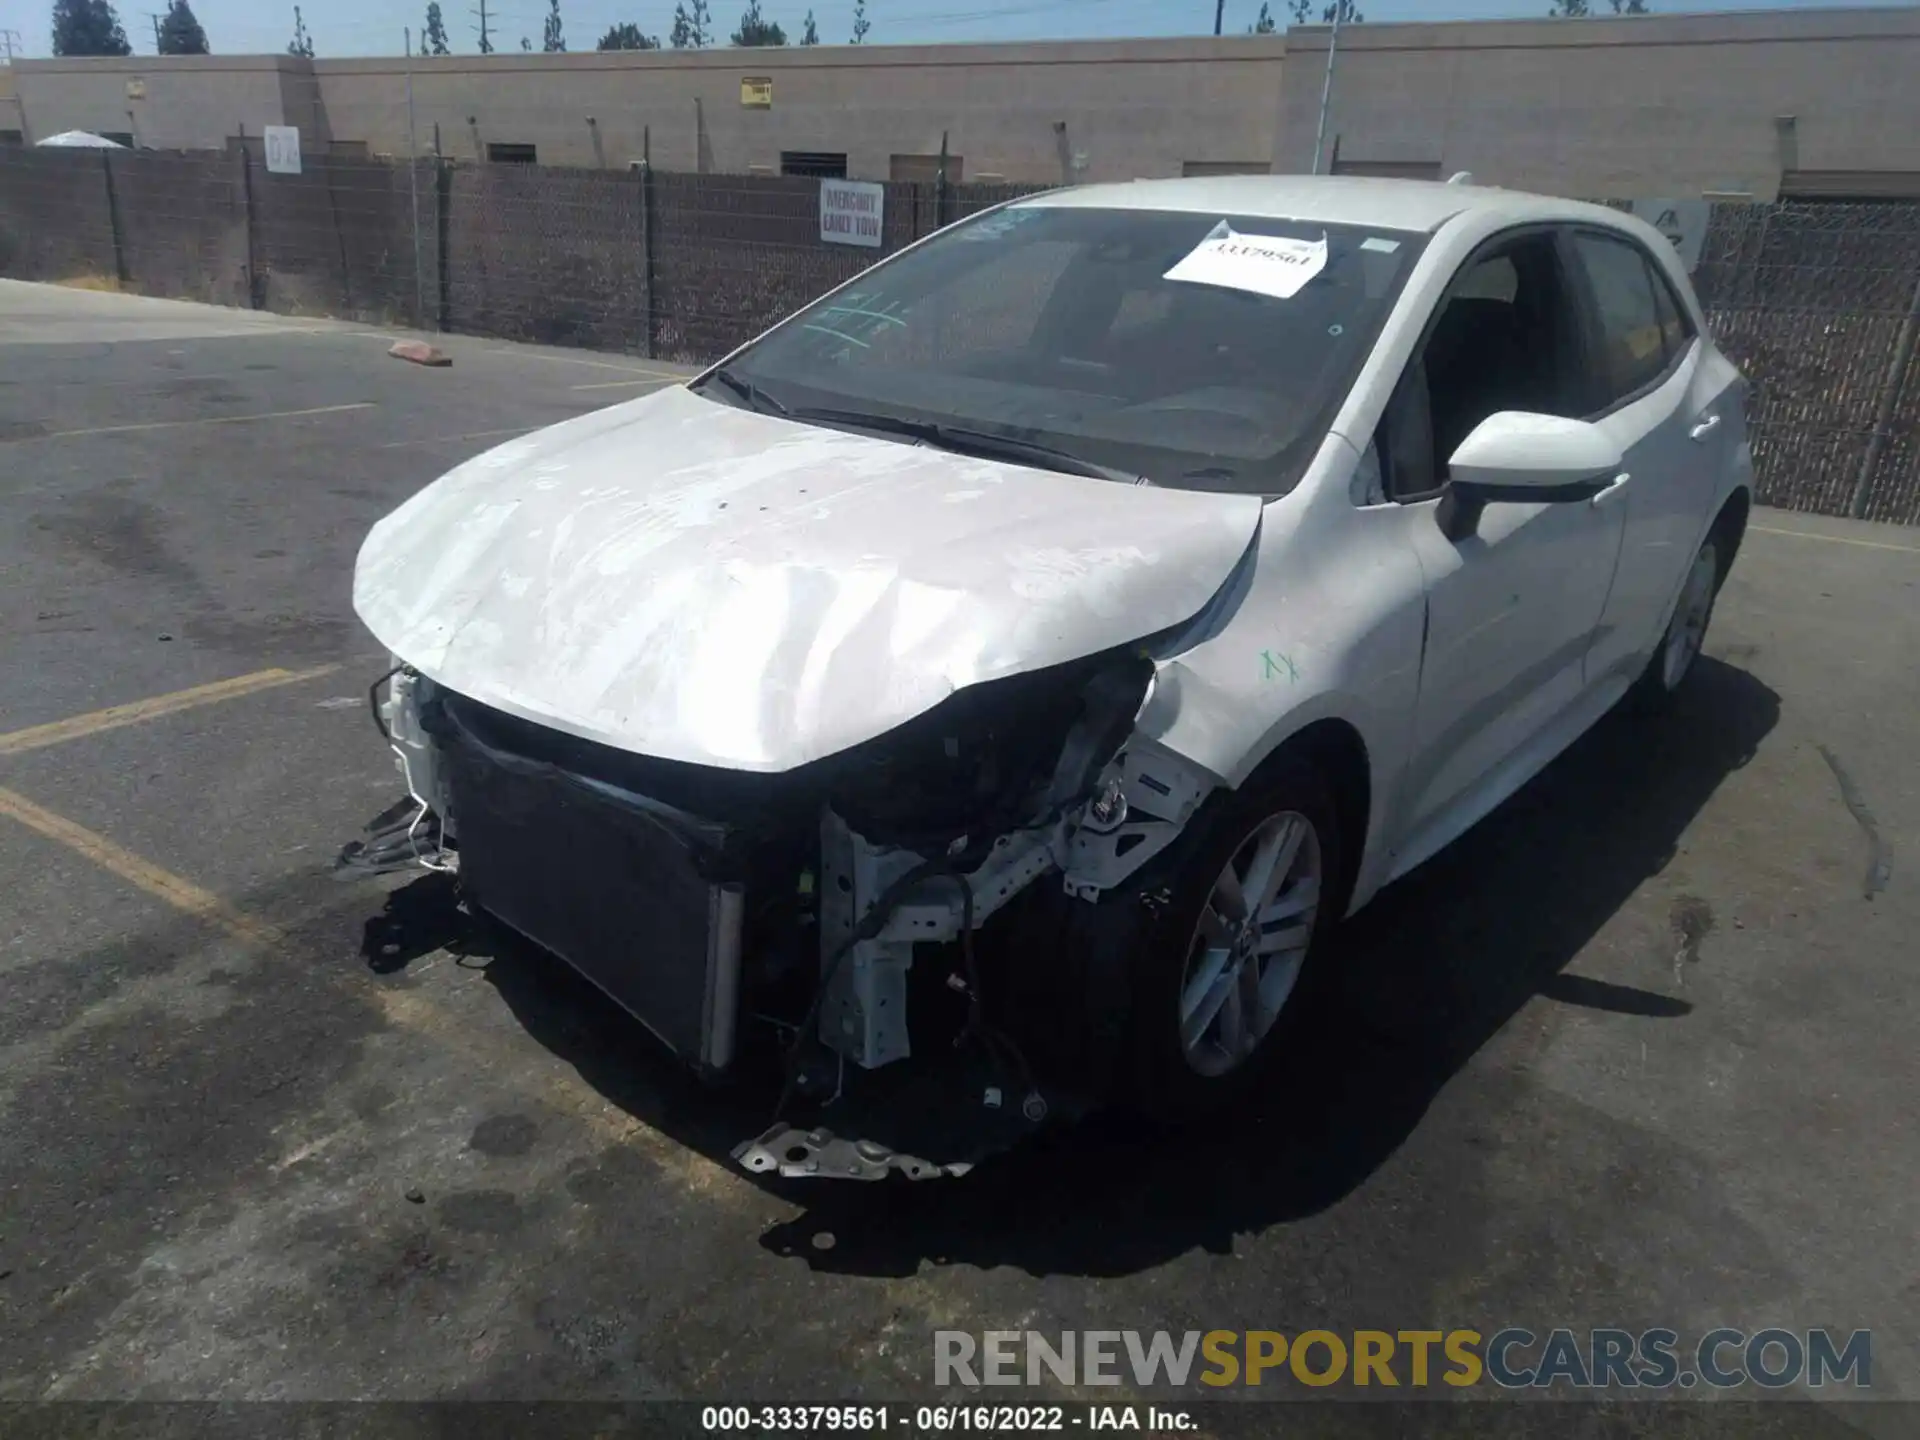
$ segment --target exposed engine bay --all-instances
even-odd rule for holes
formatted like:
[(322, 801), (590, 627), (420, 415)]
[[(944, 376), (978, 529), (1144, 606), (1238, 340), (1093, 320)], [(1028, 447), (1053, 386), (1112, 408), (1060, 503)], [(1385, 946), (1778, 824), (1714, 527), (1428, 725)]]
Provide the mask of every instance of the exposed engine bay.
[(402, 664), (373, 687), (374, 714), (395, 753), (408, 796), (341, 854), (344, 869), (380, 872), (415, 867), (456, 872), (464, 902), (568, 961), (707, 1080), (763, 1079), (773, 1100), (768, 1127), (737, 1145), (734, 1159), (752, 1173), (870, 1179), (958, 1174), (1045, 1123), (1081, 1112), (1102, 1096), (1102, 1020), (1124, 1003), (1123, 947), (1091, 943), (1103, 902), (1169, 845), (1218, 781), (1202, 769), (1132, 731), (1156, 680), (1148, 649), (1135, 645), (973, 686), (872, 741), (781, 773), (754, 773), (642, 756), (535, 724), (460, 695)]

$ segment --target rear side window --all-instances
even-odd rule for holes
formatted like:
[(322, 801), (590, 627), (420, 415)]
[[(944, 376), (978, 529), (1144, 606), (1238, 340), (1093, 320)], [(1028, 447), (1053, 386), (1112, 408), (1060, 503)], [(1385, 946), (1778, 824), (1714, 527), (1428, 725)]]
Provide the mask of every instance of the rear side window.
[(1662, 299), (1671, 311), (1674, 302), (1657, 280), (1643, 251), (1627, 240), (1583, 231), (1574, 235), (1574, 249), (1589, 284), (1599, 323), (1595, 408), (1601, 411), (1652, 384), (1664, 373), (1674, 355), (1669, 350), (1669, 321), (1679, 321), (1678, 313), (1662, 316)]

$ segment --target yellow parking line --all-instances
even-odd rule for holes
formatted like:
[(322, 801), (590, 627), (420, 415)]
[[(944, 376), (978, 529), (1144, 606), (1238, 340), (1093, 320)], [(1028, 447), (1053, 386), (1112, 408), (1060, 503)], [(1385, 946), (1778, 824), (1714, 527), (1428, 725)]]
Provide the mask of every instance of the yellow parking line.
[(330, 414), (376, 408), (374, 401), (286, 411), (227, 416), (215, 416), (55, 431), (37, 437), (27, 436), (22, 440), (67, 438), (150, 431), (169, 428), (242, 423)]
[[(0, 786), (0, 816), (11, 818), (179, 911), (195, 917), (243, 944), (264, 949), (285, 942), (285, 930), (241, 912), (211, 893), (129, 851), (93, 831), (44, 808), (9, 789)], [(605, 1144), (638, 1146), (688, 1188), (710, 1193), (727, 1181), (739, 1192), (741, 1178), (701, 1154), (672, 1143), (645, 1122), (620, 1109), (573, 1073), (547, 1071), (519, 1087), (556, 1112), (573, 1116)], [(469, 1028), (415, 991), (374, 986), (369, 996), (390, 1024), (463, 1053), (485, 1072), (497, 1069), (501, 1058), (476, 1040)], [(355, 996), (369, 999), (368, 991), (355, 986)]]
[(299, 670), (273, 668), (120, 705), (0, 735), (0, 757), (37, 749), (189, 709), (331, 674), (341, 667), (335, 663)]
[(120, 847), (104, 837), (39, 806), (8, 788), (0, 788), (0, 814), (11, 818), (180, 911), (191, 914), (238, 940), (255, 945), (271, 945), (281, 938), (276, 928), (240, 913), (210, 893)]
[(1920, 554), (1920, 546), (1910, 546), (1831, 535), (1754, 525), (1749, 529), (1766, 534), (1852, 545), (1857, 547), (1916, 554)]

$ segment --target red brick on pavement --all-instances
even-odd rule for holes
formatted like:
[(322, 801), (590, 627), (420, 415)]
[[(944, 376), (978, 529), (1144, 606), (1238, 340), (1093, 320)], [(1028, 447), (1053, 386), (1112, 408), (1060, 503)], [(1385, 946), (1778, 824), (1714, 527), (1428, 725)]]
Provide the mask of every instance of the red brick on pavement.
[(427, 366), (447, 366), (451, 364), (450, 358), (436, 348), (422, 341), (399, 341), (392, 345), (388, 353), (392, 356)]

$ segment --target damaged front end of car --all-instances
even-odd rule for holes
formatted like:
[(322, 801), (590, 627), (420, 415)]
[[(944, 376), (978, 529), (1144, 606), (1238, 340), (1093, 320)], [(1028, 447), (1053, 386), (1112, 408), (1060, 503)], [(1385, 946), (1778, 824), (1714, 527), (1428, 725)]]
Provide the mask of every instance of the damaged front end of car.
[(769, 1124), (734, 1148), (737, 1164), (762, 1175), (867, 1179), (956, 1175), (1050, 1122), (1080, 1114), (1102, 1100), (1127, 981), (1111, 948), (1089, 945), (1087, 925), (1100, 901), (1170, 843), (1217, 781), (1192, 763), (1133, 733), (1155, 683), (1154, 645), (1144, 642), (962, 689), (884, 736), (787, 771), (756, 773), (654, 758), (565, 734), (473, 700), (402, 664), (376, 687), (375, 706), (409, 795), (340, 856), (351, 873), (420, 867), (456, 871), (464, 901), (566, 960), (707, 1080), (758, 1083), (772, 1100)]
[(737, 1151), (751, 1173), (869, 1177), (946, 1175), (1102, 1097), (1104, 1053), (1125, 991), (1119, 945), (1079, 943), (1090, 919), (1129, 909), (1104, 903), (1179, 832), (1217, 778), (1136, 733), (1175, 688), (1160, 665), (1237, 603), (1257, 560), (1261, 497), (1126, 484), (752, 412), (670, 386), (477, 454), (409, 498), (371, 529), (355, 563), (353, 608), (397, 666), (376, 702), (410, 797), (343, 858), (346, 869), (455, 868), (465, 904), (567, 960), (704, 1077), (767, 1090), (770, 1117)]

